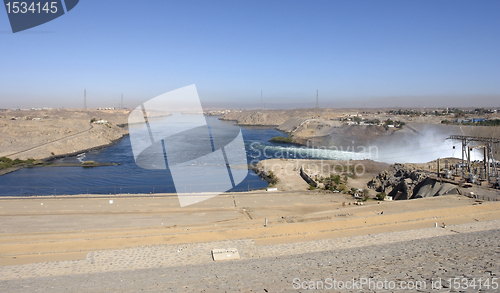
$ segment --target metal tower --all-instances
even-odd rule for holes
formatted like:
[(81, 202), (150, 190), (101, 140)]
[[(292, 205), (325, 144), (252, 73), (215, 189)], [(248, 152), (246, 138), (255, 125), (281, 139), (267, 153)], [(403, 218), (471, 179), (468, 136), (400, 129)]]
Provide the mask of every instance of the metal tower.
[(261, 89), (261, 106), (264, 110), (265, 108), (265, 103), (263, 99), (263, 92)]
[(84, 89), (84, 110), (86, 111), (87, 110), (87, 106), (86, 93), (86, 89)]
[[(459, 140), (462, 142), (462, 178), (470, 174), (471, 170), (471, 156), (470, 151), (476, 148), (484, 148), (484, 171), (485, 179), (490, 182), (490, 176), (498, 177), (498, 173), (497, 164), (494, 158), (493, 153), (493, 144), (500, 143), (500, 139), (483, 137), (468, 136), (462, 135), (452, 135), (446, 139)], [(478, 142), (483, 144), (481, 145), (472, 147), (468, 146), (470, 142)], [(494, 167), (492, 172), (491, 167)]]
[(123, 98), (123, 94), (121, 94), (121, 101), (120, 108), (123, 109), (124, 109)]
[(318, 95), (318, 91), (317, 89), (316, 103), (316, 109), (319, 109), (319, 102)]

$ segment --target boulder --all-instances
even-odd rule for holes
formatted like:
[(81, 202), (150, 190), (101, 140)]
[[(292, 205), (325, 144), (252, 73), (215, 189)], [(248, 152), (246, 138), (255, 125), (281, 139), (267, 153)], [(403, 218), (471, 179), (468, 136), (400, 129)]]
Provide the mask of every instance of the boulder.
[(378, 192), (384, 192), (389, 196), (391, 196), (396, 199), (409, 199), (414, 198), (417, 192), (428, 178), (429, 174), (427, 171), (410, 168), (402, 164), (396, 164), (398, 163), (392, 165), (386, 170), (382, 172), (375, 177), (367, 184), (369, 188), (374, 189)]

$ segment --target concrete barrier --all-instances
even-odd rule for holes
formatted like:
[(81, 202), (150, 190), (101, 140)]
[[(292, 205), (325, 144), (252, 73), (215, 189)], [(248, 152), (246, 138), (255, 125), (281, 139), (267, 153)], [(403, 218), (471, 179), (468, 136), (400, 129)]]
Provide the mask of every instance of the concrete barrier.
[(318, 186), (318, 183), (309, 176), (305, 171), (302, 164), (300, 170), (300, 175), (307, 183), (316, 187)]

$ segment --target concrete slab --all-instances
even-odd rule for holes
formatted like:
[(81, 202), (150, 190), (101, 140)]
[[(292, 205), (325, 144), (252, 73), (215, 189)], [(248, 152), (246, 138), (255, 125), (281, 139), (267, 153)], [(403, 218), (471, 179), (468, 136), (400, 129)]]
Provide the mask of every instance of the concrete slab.
[(240, 256), (237, 249), (235, 248), (229, 248), (225, 249), (213, 249), (212, 252), (212, 256), (214, 261), (233, 260), (240, 259)]

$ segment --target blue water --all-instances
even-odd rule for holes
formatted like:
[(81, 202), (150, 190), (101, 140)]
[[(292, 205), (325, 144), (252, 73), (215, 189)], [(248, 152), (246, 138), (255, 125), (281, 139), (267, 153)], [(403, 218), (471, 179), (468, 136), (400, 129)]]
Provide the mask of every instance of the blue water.
[[(74, 162), (89, 161), (118, 163), (121, 165), (89, 168), (75, 167), (46, 167), (24, 168), (17, 171), (0, 177), (0, 196), (58, 195), (93, 194), (176, 193), (169, 170), (149, 170), (138, 167), (135, 163), (128, 135), (114, 145), (104, 149), (92, 151), (78, 156), (59, 159), (55, 162)], [(241, 127), (247, 153), (247, 159), (250, 164), (264, 159), (273, 158), (344, 159), (362, 159), (358, 154), (350, 152), (342, 152), (334, 150), (320, 150), (273, 143), (268, 142), (270, 138), (284, 134), (274, 129), (262, 127)], [(249, 169), (247, 177), (230, 191), (244, 191), (265, 188), (269, 184)], [(228, 127), (239, 127), (230, 122), (223, 122)], [(209, 121), (218, 117), (207, 117)]]

